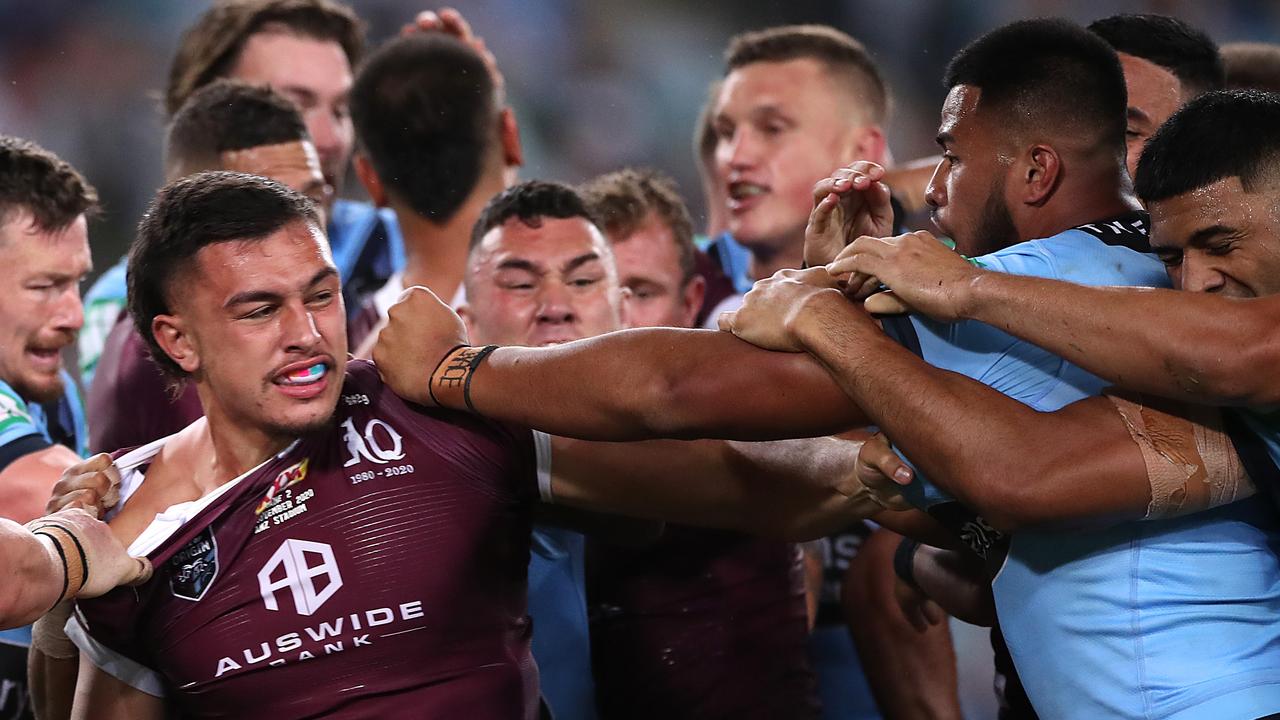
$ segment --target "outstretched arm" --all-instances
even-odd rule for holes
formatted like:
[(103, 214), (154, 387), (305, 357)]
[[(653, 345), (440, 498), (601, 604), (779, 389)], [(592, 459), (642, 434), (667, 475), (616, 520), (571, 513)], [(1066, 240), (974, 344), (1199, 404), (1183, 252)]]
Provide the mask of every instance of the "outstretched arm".
[[(1246, 300), (1154, 289), (1085, 287), (1059, 281), (1010, 275), (976, 268), (924, 232), (892, 238), (859, 238), (830, 267), (834, 274), (850, 277), (853, 285), (872, 275), (892, 289), (900, 303), (940, 320), (973, 319), (993, 325), (1039, 346), (1122, 387), (1176, 399), (1213, 404), (1260, 405), (1280, 403), (1280, 383), (1273, 378), (1280, 361), (1280, 295)], [(869, 297), (867, 309), (877, 312), (894, 310), (892, 296)]]
[(474, 351), (459, 350), (448, 363), (440, 363), (451, 350), (468, 342), (458, 316), (425, 288), (410, 288), (389, 314), (388, 325), (381, 333), (373, 355), (383, 378), (396, 393), (417, 403), (467, 409), (467, 395), (474, 411), (491, 418), (522, 424), (556, 435), (614, 441), (660, 438), (720, 438), (754, 440), (821, 436), (866, 424), (864, 415), (849, 400), (820, 365), (806, 355), (765, 352), (727, 334), (701, 330), (651, 329), (623, 331), (549, 348), (502, 347), (473, 364)]
[[(854, 400), (861, 403), (911, 459), (937, 484), (1002, 530), (1015, 530), (1022, 526), (1101, 519), (1109, 521), (1181, 514), (1232, 501), (1252, 492), (1252, 486), (1242, 482), (1234, 455), (1215, 460), (1212, 452), (1201, 458), (1196, 440), (1217, 421), (1216, 410), (1198, 417), (1193, 409), (1120, 405), (1105, 397), (1086, 399), (1052, 413), (1041, 413), (967, 377), (932, 367), (882, 334), (863, 311), (836, 294), (813, 295), (793, 327), (797, 338), (824, 363)], [(1213, 473), (1231, 473), (1230, 493), (1211, 492)], [(1146, 454), (1138, 438), (1156, 439)], [(1218, 432), (1219, 448), (1229, 449), (1229, 442)]]

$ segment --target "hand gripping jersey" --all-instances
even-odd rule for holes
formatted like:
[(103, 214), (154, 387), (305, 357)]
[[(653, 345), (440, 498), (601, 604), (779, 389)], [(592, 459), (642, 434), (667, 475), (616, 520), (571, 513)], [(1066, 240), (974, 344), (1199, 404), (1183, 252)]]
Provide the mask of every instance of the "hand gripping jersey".
[[(524, 613), (531, 505), (539, 496), (539, 478), (549, 483), (546, 438), (460, 414), (410, 407), (382, 384), (372, 363), (351, 361), (334, 421), (324, 430), (302, 438), (282, 453), (200, 500), (175, 506), (160, 514), (130, 549), (152, 559), (156, 575), (142, 588), (122, 588), (96, 600), (82, 601), (67, 630), (85, 654), (105, 671), (146, 692), (167, 696), (180, 716), (195, 718), (425, 717), (506, 720), (538, 716), (537, 672), (529, 653), (530, 626)], [(161, 440), (118, 458), (126, 497), (143, 479), (147, 463), (165, 443)]]
[[(1275, 550), (1280, 542), (1280, 520), (1263, 497), (1255, 497), (1209, 511), (1170, 520), (1129, 522), (1102, 529), (1054, 532), (1023, 529), (1008, 539), (1008, 554), (993, 585), (1001, 625), (1023, 684), (1040, 715), (1047, 718), (1256, 718), (1280, 711), (1280, 566)], [(885, 328), (935, 366), (963, 373), (1043, 412), (1098, 393), (1106, 383), (1057, 357), (981, 323), (940, 324), (914, 317), (886, 324)], [(1168, 281), (1156, 260), (1116, 244), (1146, 230), (1141, 218), (1130, 217), (1070, 230), (1053, 237), (1017, 245), (977, 260), (990, 269), (1096, 285), (1163, 286)], [(926, 480), (918, 480), (907, 491), (911, 501), (950, 525), (977, 551), (992, 556), (1005, 539)]]

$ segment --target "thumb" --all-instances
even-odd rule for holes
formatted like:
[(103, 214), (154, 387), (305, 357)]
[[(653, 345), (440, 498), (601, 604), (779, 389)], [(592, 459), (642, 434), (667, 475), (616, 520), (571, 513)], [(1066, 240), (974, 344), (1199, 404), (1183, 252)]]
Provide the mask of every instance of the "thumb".
[(727, 311), (721, 313), (718, 317), (718, 326), (719, 330), (732, 333), (735, 327), (737, 311)]
[(908, 313), (912, 310), (901, 298), (891, 291), (873, 294), (864, 301), (864, 309), (871, 314), (880, 315), (892, 315)]
[(146, 583), (152, 577), (153, 571), (153, 566), (149, 559), (145, 558), (132, 558), (135, 562), (135, 567), (130, 576), (126, 577), (122, 583), (131, 586), (138, 586)]

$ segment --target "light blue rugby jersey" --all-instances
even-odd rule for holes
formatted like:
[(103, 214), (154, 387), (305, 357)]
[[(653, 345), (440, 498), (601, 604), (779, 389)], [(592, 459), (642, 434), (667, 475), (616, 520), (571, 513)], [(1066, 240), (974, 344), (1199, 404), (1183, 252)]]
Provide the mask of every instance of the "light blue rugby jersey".
[[(1008, 555), (993, 585), (1001, 626), (1022, 681), (1037, 711), (1044, 718), (1256, 718), (1280, 711), (1280, 518), (1263, 497), (1256, 497), (1185, 518), (1125, 523), (1104, 529), (1075, 532), (1020, 531), (1009, 538)], [(885, 329), (932, 364), (967, 375), (1043, 412), (1099, 393), (1106, 382), (1037, 347), (979, 322), (944, 324), (914, 317), (886, 323)], [(1146, 229), (1132, 218), (1020, 244), (977, 260), (989, 269), (1095, 285), (1168, 286), (1162, 264), (1148, 256), (1101, 240), (1128, 228)], [(921, 476), (905, 492), (909, 500), (949, 525), (981, 552), (1002, 541), (999, 535)]]

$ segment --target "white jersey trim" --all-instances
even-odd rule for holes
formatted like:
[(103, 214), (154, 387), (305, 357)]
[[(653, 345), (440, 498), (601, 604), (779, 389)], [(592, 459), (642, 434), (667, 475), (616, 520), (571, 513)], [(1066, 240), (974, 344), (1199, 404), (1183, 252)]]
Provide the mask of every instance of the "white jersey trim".
[(550, 436), (544, 432), (533, 430), (532, 432), (536, 459), (536, 471), (539, 494), (542, 501), (546, 503), (555, 503), (552, 491), (551, 468), (552, 453)]
[(69, 619), (64, 629), (68, 637), (89, 660), (99, 669), (126, 684), (142, 692), (155, 697), (164, 698), (166, 694), (161, 676), (155, 671), (111, 649), (92, 638), (84, 628), (77, 609), (76, 614)]

